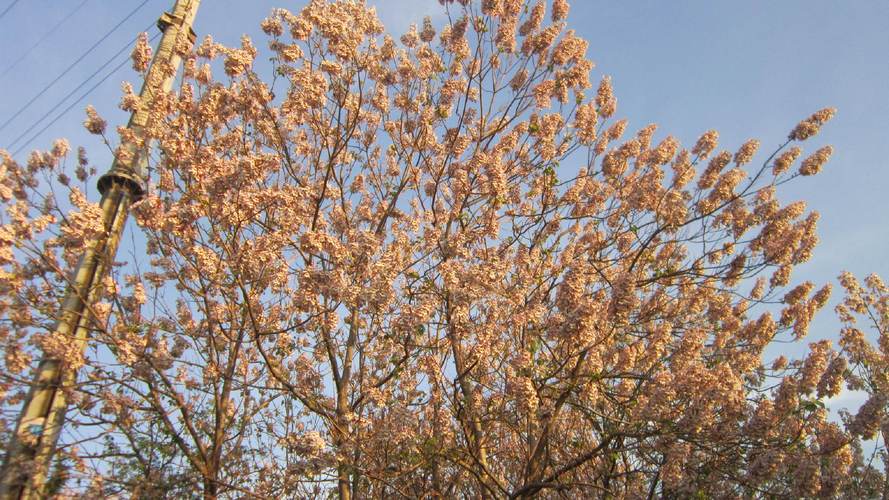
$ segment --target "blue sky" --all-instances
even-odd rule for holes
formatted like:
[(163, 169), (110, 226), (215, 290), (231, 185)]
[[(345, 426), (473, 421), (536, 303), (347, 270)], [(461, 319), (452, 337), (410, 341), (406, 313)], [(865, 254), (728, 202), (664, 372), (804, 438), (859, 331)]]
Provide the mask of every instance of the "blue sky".
[[(889, 2), (874, 0), (842, 2), (823, 0), (746, 1), (573, 0), (568, 25), (590, 41), (589, 56), (598, 63), (593, 75), (611, 74), (619, 101), (618, 116), (629, 118), (632, 130), (653, 122), (660, 125), (658, 137), (668, 133), (691, 145), (700, 133), (713, 127), (720, 131), (723, 146), (733, 150), (749, 137), (759, 137), (766, 152), (781, 143), (796, 122), (824, 106), (838, 107), (838, 115), (817, 137), (805, 145), (809, 152), (826, 143), (834, 144), (835, 155), (822, 174), (796, 182), (783, 191), (784, 200), (803, 199), (821, 213), (820, 232), (822, 240), (812, 261), (794, 272), (794, 282), (807, 279), (820, 284), (833, 280), (844, 269), (861, 276), (874, 271), (889, 280), (889, 227), (885, 221), (889, 200)], [(0, 120), (1, 124), (142, 1), (85, 0), (84, 5), (0, 80)], [(173, 0), (150, 0), (80, 64), (0, 133), (0, 147), (4, 147), (157, 18)], [(18, 2), (0, 20), (0, 73), (6, 68), (84, 0), (27, 0)], [(110, 163), (107, 149), (82, 130), (83, 107), (91, 102), (112, 125), (125, 123), (127, 117), (116, 109), (121, 81), (136, 79), (127, 64), (29, 146), (46, 148), (54, 137), (67, 137), (73, 145), (84, 145), (101, 171)], [(282, 0), (204, 0), (195, 27), (199, 37), (209, 33), (220, 42), (235, 45), (244, 32), (262, 40), (257, 26), (274, 6), (298, 10), (305, 2)], [(435, 0), (371, 0), (387, 28), (398, 35), (427, 14), (440, 18), (444, 11)], [(810, 339), (835, 338), (838, 326), (829, 310), (818, 315)], [(0, 0), (0, 13), (13, 1)]]

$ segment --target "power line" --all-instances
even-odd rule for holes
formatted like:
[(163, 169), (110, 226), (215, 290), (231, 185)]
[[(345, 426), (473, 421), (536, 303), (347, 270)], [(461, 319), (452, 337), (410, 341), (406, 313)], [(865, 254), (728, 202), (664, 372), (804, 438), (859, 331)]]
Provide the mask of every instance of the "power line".
[[(138, 40), (138, 36), (124, 45), (119, 50), (97, 69), (55, 104), (44, 114), (12, 141), (8, 144), (7, 149), (11, 149), (22, 139), (35, 128), (45, 119), (60, 107), (66, 101), (82, 88), (94, 77), (115, 61), (118, 57), (134, 44)], [(151, 25), (144, 30), (146, 31), (151, 28)]]
[(51, 28), (37, 41), (29, 48), (20, 55), (13, 63), (8, 66), (0, 73), (0, 77), (4, 76), (22, 61), (36, 48), (66, 22), (85, 5), (88, 0), (82, 0), (80, 4), (79, 4), (62, 19)]
[[(127, 57), (113, 69), (85, 92), (75, 101), (68, 106), (40, 130), (13, 152), (13, 156), (16, 156), (41, 135), (72, 109), (81, 102), (98, 87), (130, 61), (129, 57)], [(156, 33), (149, 41), (153, 41), (159, 37), (161, 33)]]
[(48, 91), (51, 87), (65, 76), (69, 71), (75, 67), (98, 46), (103, 42), (115, 31), (130, 18), (143, 6), (149, 1), (143, 0), (139, 5), (128, 14), (109, 31), (104, 35), (76, 60), (69, 66), (51, 82), (47, 85), (16, 112), (5, 121), (0, 127), (0, 132), (10, 124), (35, 101)]
[(1, 19), (17, 4), (19, 0), (14, 0), (1, 12), (0, 13), (0, 19)]

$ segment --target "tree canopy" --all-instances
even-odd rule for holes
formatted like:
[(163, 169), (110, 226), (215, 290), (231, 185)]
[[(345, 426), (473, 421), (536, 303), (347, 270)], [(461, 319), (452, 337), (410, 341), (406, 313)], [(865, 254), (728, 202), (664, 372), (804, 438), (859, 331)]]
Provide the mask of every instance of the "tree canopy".
[[(52, 326), (83, 245), (103, 232), (99, 207), (85, 195), (96, 174), (82, 149), (73, 155), (64, 139), (20, 164), (1, 150), (0, 343), (6, 370), (0, 379), (0, 441), (6, 441), (38, 358), (48, 356), (79, 372), (77, 383), (64, 389), (72, 404), (58, 453), (56, 492), (143, 498), (337, 498), (722, 497), (877, 497), (888, 494), (885, 439), (888, 434), (889, 292), (879, 278), (842, 275), (839, 343), (813, 342), (800, 359), (770, 358), (764, 350), (780, 340), (802, 345), (815, 313), (827, 303), (832, 288), (792, 282), (792, 270), (813, 255), (818, 215), (800, 201), (782, 205), (777, 193), (786, 182), (811, 182), (832, 155), (830, 145), (804, 152), (802, 147), (835, 113), (828, 107), (799, 122), (778, 149), (761, 153), (756, 139), (722, 150), (714, 129), (689, 146), (649, 125), (629, 133), (608, 77), (594, 78), (587, 43), (566, 26), (567, 1), (494, 0), (445, 2), (447, 23), (437, 27), (428, 19), (396, 39), (363, 2), (312, 0), (299, 14), (277, 9), (263, 23), (272, 64), (253, 66), (261, 51), (245, 36), (240, 47), (224, 47), (207, 37), (194, 48), (182, 39), (183, 78), (174, 92), (157, 92), (141, 136), (119, 128), (118, 160), (154, 144), (150, 188), (132, 209), (138, 227), (131, 261), (115, 262), (92, 306), (89, 348), (84, 352)], [(824, 402), (846, 389), (867, 391), (867, 403), (832, 420)], [(134, 68), (146, 71), (151, 51), (144, 37), (133, 52)], [(89, 109), (85, 127), (104, 137), (107, 124)], [(130, 111), (144, 104), (127, 85), (120, 106)]]

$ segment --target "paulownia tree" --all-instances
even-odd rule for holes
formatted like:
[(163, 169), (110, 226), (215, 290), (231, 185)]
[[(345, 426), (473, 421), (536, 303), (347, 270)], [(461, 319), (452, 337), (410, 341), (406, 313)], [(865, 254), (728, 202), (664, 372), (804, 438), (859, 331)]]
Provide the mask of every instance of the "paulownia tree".
[[(103, 230), (88, 195), (93, 172), (82, 149), (72, 161), (65, 141), (21, 164), (2, 151), (0, 254), (3, 436), (7, 436), (37, 359), (45, 354), (62, 360), (80, 376), (66, 391), (72, 403), (60, 448), (54, 491), (145, 498), (293, 498), (325, 495), (342, 498), (719, 497), (886, 496), (889, 482), (869, 451), (886, 457), (889, 343), (887, 289), (875, 275), (862, 286), (845, 274), (841, 343), (815, 342), (800, 360), (768, 359), (764, 350), (777, 339), (801, 343), (816, 311), (827, 303), (831, 288), (791, 283), (792, 269), (812, 256), (817, 215), (800, 202), (780, 204), (778, 186), (818, 173), (833, 151), (827, 145), (805, 156), (801, 147), (835, 112), (826, 108), (799, 123), (777, 150), (757, 156), (760, 141), (748, 140), (735, 151), (720, 150), (716, 131), (707, 131), (689, 149), (649, 125), (629, 135), (607, 77), (593, 84), (587, 42), (566, 28), (567, 1), (488, 0), (446, 5), (448, 22), (438, 30), (428, 19), (395, 40), (362, 2), (313, 0), (298, 14), (278, 9), (263, 23), (273, 60), (265, 77), (254, 66), (258, 51), (247, 37), (239, 47), (223, 47), (208, 37), (194, 49), (183, 42), (184, 76), (178, 90), (157, 96), (143, 138), (120, 129), (120, 159), (136, 148), (157, 144), (148, 193), (132, 208), (137, 224), (129, 257), (120, 256), (91, 310), (93, 329), (86, 354), (51, 328), (72, 267), (84, 243)], [(824, 402), (845, 386), (870, 394), (862, 408), (831, 420)], [(145, 70), (150, 50), (143, 38), (133, 55), (137, 69)], [(104, 136), (105, 122), (89, 109), (86, 127)], [(130, 86), (124, 85), (123, 110), (142, 105)], [(867, 334), (855, 327), (856, 317), (873, 323)]]

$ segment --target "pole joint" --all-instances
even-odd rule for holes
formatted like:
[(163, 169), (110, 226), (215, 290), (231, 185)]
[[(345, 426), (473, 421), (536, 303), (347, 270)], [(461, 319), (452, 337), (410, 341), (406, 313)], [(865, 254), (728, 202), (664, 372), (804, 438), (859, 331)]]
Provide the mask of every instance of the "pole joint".
[(132, 195), (134, 199), (138, 200), (145, 194), (144, 181), (128, 169), (116, 166), (110, 170), (99, 178), (97, 185), (99, 192), (103, 195), (110, 189), (113, 184), (117, 183), (125, 186)]

